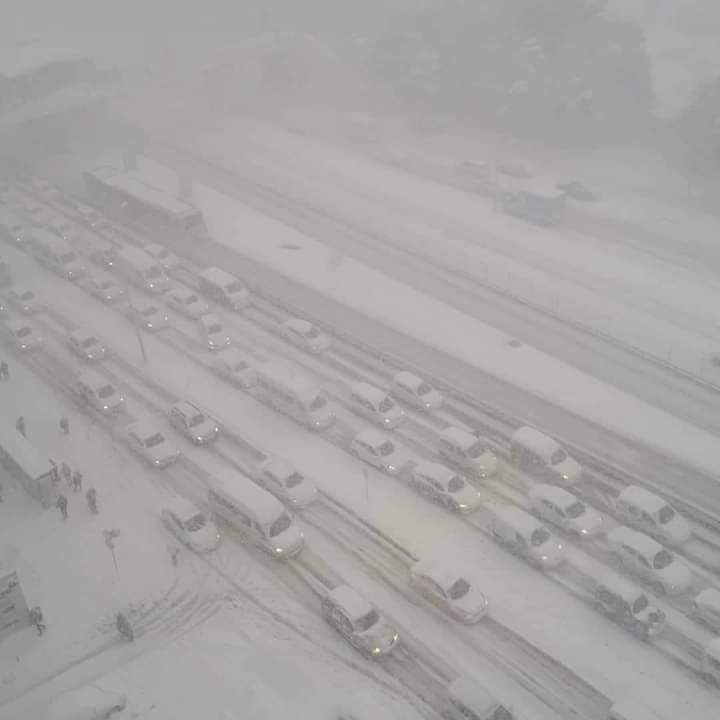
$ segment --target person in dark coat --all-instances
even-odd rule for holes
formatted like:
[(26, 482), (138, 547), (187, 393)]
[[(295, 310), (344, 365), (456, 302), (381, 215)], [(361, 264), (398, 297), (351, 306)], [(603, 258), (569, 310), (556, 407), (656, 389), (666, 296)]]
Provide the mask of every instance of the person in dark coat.
[(76, 470), (72, 476), (72, 488), (73, 492), (82, 492), (82, 477), (83, 479), (82, 473)]
[(63, 494), (59, 494), (57, 501), (56, 506), (60, 509), (63, 520), (67, 520), (68, 514), (67, 506), (68, 504), (67, 498)]
[(59, 421), (60, 428), (64, 435), (68, 435), (70, 431), (69, 428), (69, 421), (66, 416), (62, 416)]
[(5, 380), (9, 379), (9, 367), (7, 362), (3, 360), (0, 363), (0, 380)]
[(98, 510), (96, 490), (94, 488), (90, 488), (86, 493), (86, 499), (88, 506), (92, 513), (97, 514)]

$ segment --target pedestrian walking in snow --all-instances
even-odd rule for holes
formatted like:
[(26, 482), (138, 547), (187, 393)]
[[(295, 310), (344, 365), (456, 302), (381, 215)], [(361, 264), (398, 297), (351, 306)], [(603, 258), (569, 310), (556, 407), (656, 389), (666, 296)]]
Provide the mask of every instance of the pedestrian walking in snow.
[(7, 362), (3, 360), (0, 364), (0, 380), (5, 380), (9, 379), (9, 368)]
[(73, 492), (82, 492), (82, 477), (83, 479), (82, 473), (76, 470), (72, 476), (72, 488)]
[(68, 515), (67, 504), (67, 499), (64, 494), (59, 494), (57, 501), (56, 506), (60, 509), (63, 520), (67, 520)]
[(72, 471), (70, 467), (66, 462), (62, 462), (61, 468), (61, 472), (62, 476), (65, 480), (68, 486), (71, 486), (72, 476)]
[(25, 423), (24, 416), (19, 416), (16, 422), (16, 430), (25, 437), (26, 435), (26, 427)]
[(90, 488), (86, 493), (86, 500), (89, 508), (93, 514), (98, 514), (99, 511), (97, 503), (97, 497), (96, 492), (94, 488)]
[(68, 435), (70, 431), (69, 428), (69, 422), (68, 417), (62, 416), (59, 421), (60, 428), (64, 435)]
[(35, 626), (39, 636), (43, 635), (46, 628), (42, 611), (40, 607), (38, 606), (32, 608), (29, 612), (29, 619), (31, 623)]
[(49, 461), (52, 466), (51, 476), (53, 483), (58, 484), (60, 481), (60, 475), (57, 464), (52, 458), (49, 458)]
[(0, 484), (0, 502), (1, 504), (4, 500), (4, 490), (2, 484)]

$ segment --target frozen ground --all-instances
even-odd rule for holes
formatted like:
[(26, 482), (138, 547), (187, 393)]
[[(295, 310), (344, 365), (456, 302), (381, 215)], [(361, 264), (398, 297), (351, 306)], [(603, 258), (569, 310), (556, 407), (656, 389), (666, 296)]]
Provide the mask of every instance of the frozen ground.
[[(148, 372), (173, 391), (200, 402), (228, 427), (262, 449), (272, 449), (298, 466), (327, 490), (420, 556), (444, 551), (478, 569), (496, 618), (570, 667), (611, 699), (628, 694), (628, 677), (633, 677), (632, 691), (680, 717), (715, 718), (717, 695), (671, 663), (652, 648), (635, 640), (518, 560), (507, 555), (478, 532), (408, 490), (402, 483), (363, 468), (343, 451), (273, 413), (242, 393), (229, 393), (226, 386), (155, 338), (147, 337)], [(209, 622), (163, 650), (158, 648), (144, 659), (107, 678), (107, 682), (136, 693), (142, 703), (162, 701), (170, 709), (180, 706), (181, 698), (168, 698), (157, 688), (181, 688), (171, 678), (188, 678), (182, 693), (200, 686), (211, 671), (232, 684), (234, 663), (244, 668), (250, 662), (241, 637), (251, 631), (243, 624), (239, 635), (233, 631), (241, 621), (228, 600)], [(157, 534), (156, 494), (176, 488), (188, 491), (188, 481), (176, 486), (177, 474), (147, 474), (114, 447), (108, 447), (99, 435), (91, 435), (92, 452), (82, 443), (82, 453), (68, 458), (71, 462), (97, 455), (95, 463), (87, 466), (86, 477), (104, 477), (104, 492), (110, 493), (121, 477), (127, 484), (117, 489), (120, 500), (113, 521), (125, 530), (118, 543), (129, 533), (141, 534), (143, 525), (164, 569), (157, 581), (174, 575), (164, 549), (165, 537)], [(312, 550), (412, 629), (446, 661), (477, 677), (496, 677), (494, 685), (531, 712), (528, 717), (545, 717), (545, 713), (510, 680), (488, 669), (488, 661), (456, 643), (455, 636), (379, 583), (374, 573), (359, 572), (331, 541), (322, 543), (309, 535)], [(111, 310), (89, 300), (83, 292), (37, 269), (29, 258), (18, 255), (13, 261), (21, 278), (33, 273), (42, 280), (42, 287), (54, 300), (55, 311), (109, 338), (111, 349), (133, 363), (139, 362), (135, 332)], [(321, 623), (279, 592), (268, 571), (241, 553), (231, 552), (230, 541), (224, 545), (223, 568), (279, 612), (309, 630), (322, 634)], [(42, 438), (61, 460), (64, 441), (47, 406), (52, 394), (38, 385), (14, 398), (13, 412), (25, 411), (30, 438), (44, 426)], [(230, 694), (208, 693), (220, 719), (230, 718), (242, 690), (234, 686)], [(280, 644), (287, 649), (284, 629), (276, 642), (261, 631), (252, 640), (261, 644), (263, 659)], [(62, 553), (64, 526), (56, 513), (40, 514), (47, 523), (55, 522), (57, 551)], [(92, 424), (73, 414), (73, 442), (78, 442)], [(47, 606), (50, 640), (64, 609)], [(124, 469), (107, 473), (107, 458), (117, 453)], [(218, 462), (202, 449), (191, 451), (194, 459), (214, 465)], [(231, 588), (226, 591), (240, 604), (242, 616), (257, 619), (253, 610), (234, 596)], [(208, 590), (201, 571), (181, 575)], [(99, 558), (107, 567), (104, 577), (114, 572), (100, 542)], [(256, 690), (269, 681), (265, 671), (261, 681), (256, 675), (248, 687)], [(323, 677), (327, 672), (322, 664), (313, 662), (309, 672)], [(49, 351), (66, 361), (67, 355), (51, 340)], [(298, 646), (304, 664), (314, 655)], [(70, 524), (80, 510), (72, 498)], [(205, 667), (193, 670), (194, 654)], [(216, 689), (222, 683), (207, 678), (207, 684)], [(125, 556), (119, 555), (122, 580)], [(28, 397), (36, 397), (31, 415)], [(46, 603), (33, 594), (30, 602)], [(210, 658), (218, 658), (219, 667), (212, 666)], [(37, 575), (45, 570), (38, 559)]]

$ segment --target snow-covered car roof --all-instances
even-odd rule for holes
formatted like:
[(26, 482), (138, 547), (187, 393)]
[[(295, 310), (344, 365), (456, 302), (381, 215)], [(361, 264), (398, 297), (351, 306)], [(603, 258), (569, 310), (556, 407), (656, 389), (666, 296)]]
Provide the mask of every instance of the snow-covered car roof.
[(470, 432), (454, 426), (447, 426), (440, 434), (453, 444), (454, 444), (463, 449), (467, 449), (473, 445), (478, 441), (478, 438)]
[(142, 297), (135, 297), (130, 304), (132, 308), (141, 313), (151, 308), (158, 311), (160, 310), (158, 303), (152, 300)]
[(213, 313), (207, 313), (199, 318), (200, 321), (205, 328), (208, 328), (213, 325), (217, 324), (222, 327), (222, 323), (217, 315)]
[(5, 322), (6, 326), (11, 332), (11, 333), (16, 334), (20, 330), (27, 328), (31, 330), (34, 334), (35, 332), (31, 325), (19, 318), (10, 318)]
[(295, 472), (297, 471), (291, 464), (281, 458), (272, 456), (260, 463), (260, 468), (269, 472), (279, 479), (285, 479)]
[(366, 615), (374, 609), (372, 605), (361, 595), (355, 590), (347, 585), (341, 585), (328, 592), (328, 597), (332, 599), (336, 604), (342, 608), (352, 621), (355, 621)]
[(496, 515), (514, 529), (519, 532), (530, 534), (535, 531), (538, 527), (542, 527), (542, 523), (525, 511), (517, 507), (509, 505), (495, 509)]
[(698, 594), (695, 599), (695, 604), (699, 607), (711, 609), (720, 612), (720, 590), (713, 588), (707, 588)]
[(548, 458), (561, 447), (559, 443), (548, 436), (528, 426), (517, 429), (513, 434), (512, 440), (537, 453)]
[(250, 479), (238, 472), (231, 469), (225, 469), (216, 474), (213, 481), (217, 488), (230, 497), (235, 498), (247, 505), (251, 506), (256, 516), (257, 521), (262, 525), (266, 525), (275, 521), (284, 511), (282, 504), (273, 496), (261, 488)]
[(496, 708), (498, 704), (497, 700), (474, 679), (465, 676), (461, 676), (450, 683), (449, 688), (450, 695), (466, 705), (480, 717), (490, 717), (490, 713)]
[(529, 492), (529, 496), (537, 498), (542, 497), (552, 502), (561, 507), (565, 507), (579, 500), (571, 493), (564, 489), (557, 486), (543, 483), (540, 483), (533, 486)]
[(187, 400), (180, 400), (173, 405), (172, 408), (177, 410), (185, 416), (188, 417), (193, 416), (199, 414), (205, 415), (201, 410)]
[(364, 398), (377, 405), (384, 400), (387, 396), (386, 392), (366, 382), (359, 382), (353, 384), (350, 389), (352, 394), (354, 394)]
[(664, 549), (663, 546), (650, 537), (642, 533), (623, 526), (619, 526), (608, 533), (608, 541), (612, 544), (626, 544), (634, 548), (647, 557), (653, 557), (655, 554)]
[(647, 512), (652, 514), (657, 512), (668, 504), (665, 500), (641, 487), (635, 485), (631, 485), (622, 490), (618, 498), (638, 506)]
[(229, 347), (223, 348), (217, 351), (215, 355), (216, 358), (220, 359), (229, 365), (237, 363), (239, 361), (243, 361), (250, 364), (250, 360), (249, 356), (236, 347), (231, 346)]
[(457, 472), (439, 463), (427, 461), (421, 461), (414, 467), (414, 472), (432, 478), (444, 486), (448, 484), (451, 479), (457, 476)]
[(395, 448), (396, 446), (393, 440), (386, 434), (373, 428), (368, 427), (360, 430), (356, 435), (355, 438), (373, 447), (378, 447), (388, 441), (392, 443)]
[(97, 337), (91, 330), (84, 328), (79, 328), (70, 333), (70, 337), (76, 340), (81, 343), (86, 340), (92, 339), (96, 342), (100, 342)]
[(412, 573), (426, 576), (432, 579), (445, 590), (449, 588), (459, 579), (463, 579), (472, 584), (472, 578), (465, 572), (461, 570), (453, 563), (452, 559), (426, 558), (415, 563), (411, 569)]
[(424, 382), (420, 377), (407, 371), (400, 371), (393, 378), (394, 382), (416, 389), (420, 384)]
[(600, 574), (594, 578), (597, 586), (604, 586), (619, 596), (631, 605), (638, 597), (645, 594), (642, 589), (629, 581), (613, 572), (608, 571)]
[(201, 512), (199, 508), (186, 498), (178, 496), (171, 499), (165, 503), (164, 507), (175, 514), (182, 520), (188, 519), (196, 515)]
[(78, 376), (78, 381), (82, 382), (91, 388), (98, 389), (107, 385), (111, 385), (114, 386), (107, 378), (100, 373), (91, 370), (87, 370)]
[(188, 288), (183, 287), (179, 286), (175, 286), (170, 290), (168, 294), (175, 297), (185, 299), (192, 297), (200, 299), (197, 292)]
[(159, 434), (166, 439), (164, 434), (161, 429), (160, 425), (152, 420), (148, 419), (143, 419), (129, 425), (126, 429), (128, 433), (132, 432), (143, 440), (156, 434)]

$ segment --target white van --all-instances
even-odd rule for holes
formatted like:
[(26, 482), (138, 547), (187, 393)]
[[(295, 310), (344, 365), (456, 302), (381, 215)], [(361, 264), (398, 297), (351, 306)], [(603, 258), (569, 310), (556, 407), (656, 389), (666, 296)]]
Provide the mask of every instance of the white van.
[(293, 557), (301, 551), (304, 545), (304, 537), (283, 505), (278, 499), (243, 475), (231, 469), (220, 471), (214, 478), (211, 488), (208, 492), (208, 498), (211, 509), (219, 517), (277, 559), (284, 559)]
[(447, 690), (447, 706), (444, 710), (443, 716), (450, 720), (514, 720), (514, 715), (512, 711), (503, 705), (474, 679), (461, 676), (450, 683)]
[(85, 269), (79, 257), (69, 243), (44, 228), (34, 228), (29, 239), (29, 246), (34, 257), (44, 266), (69, 280), (77, 280), (85, 274)]
[(118, 413), (122, 411), (124, 407), (124, 398), (113, 385), (112, 383), (99, 373), (89, 371), (82, 374), (78, 379), (77, 385), (78, 391), (82, 398), (87, 402), (95, 409), (104, 414), (108, 415)]
[(479, 478), (489, 477), (495, 474), (497, 470), (497, 458), (482, 439), (467, 431), (454, 426), (448, 426), (439, 434), (439, 454), (444, 460), (466, 472)]
[(238, 279), (224, 270), (214, 267), (208, 267), (200, 273), (198, 279), (200, 292), (212, 300), (235, 310), (240, 310), (250, 305), (250, 293)]
[(390, 429), (397, 427), (404, 419), (404, 412), (384, 391), (365, 382), (359, 382), (352, 385), (350, 395), (350, 409), (369, 420), (385, 428)]
[(322, 389), (305, 377), (282, 365), (267, 362), (256, 370), (257, 387), (266, 403), (312, 429), (320, 430), (330, 427), (335, 421), (335, 415)]
[(664, 720), (663, 716), (634, 699), (625, 699), (613, 704), (609, 711), (608, 720)]
[(492, 525), (492, 533), (497, 542), (542, 569), (551, 569), (561, 564), (564, 560), (564, 553), (562, 544), (555, 538), (551, 534), (540, 521), (521, 509), (513, 506), (507, 506), (495, 510)]
[(660, 541), (672, 546), (678, 546), (688, 541), (691, 534), (690, 526), (665, 500), (639, 486), (631, 485), (622, 490), (616, 500), (615, 505), (616, 512), (620, 521), (650, 535)]
[(574, 485), (581, 479), (581, 467), (555, 440), (533, 428), (525, 426), (518, 429), (513, 433), (511, 440), (511, 459), (516, 466), (537, 477), (566, 487)]
[(170, 283), (169, 279), (159, 264), (142, 250), (135, 247), (124, 247), (118, 251), (113, 267), (130, 283), (141, 289), (151, 293), (160, 294), (165, 292), (169, 289)]

